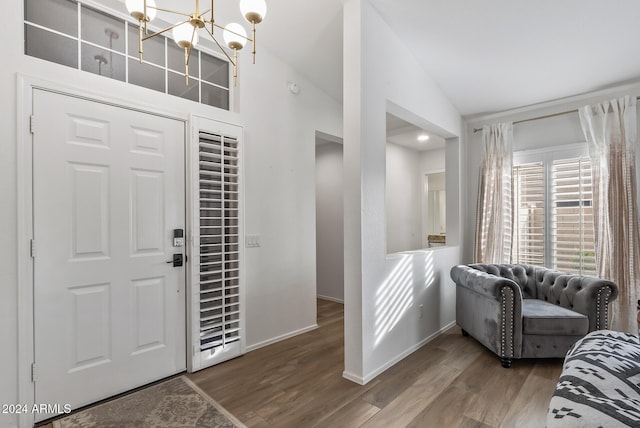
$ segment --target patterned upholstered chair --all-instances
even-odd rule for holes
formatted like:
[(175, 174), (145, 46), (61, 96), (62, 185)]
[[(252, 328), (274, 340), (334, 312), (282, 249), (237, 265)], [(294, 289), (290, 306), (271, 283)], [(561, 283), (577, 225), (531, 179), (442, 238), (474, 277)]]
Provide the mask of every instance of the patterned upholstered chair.
[(615, 283), (597, 278), (570, 274), (530, 265), (493, 264), (455, 265), (451, 270), (451, 277), (456, 284), (456, 320), (464, 335), (470, 335), (499, 356), (503, 367), (510, 367), (513, 359), (528, 358), (563, 358), (574, 343), (589, 332), (608, 328), (608, 304), (617, 297), (618, 290)]
[(550, 402), (546, 422), (546, 428), (630, 427), (640, 427), (640, 383), (638, 379), (640, 372), (640, 339), (637, 335), (620, 332), (603, 330), (590, 333), (576, 343), (566, 356), (561, 374)]

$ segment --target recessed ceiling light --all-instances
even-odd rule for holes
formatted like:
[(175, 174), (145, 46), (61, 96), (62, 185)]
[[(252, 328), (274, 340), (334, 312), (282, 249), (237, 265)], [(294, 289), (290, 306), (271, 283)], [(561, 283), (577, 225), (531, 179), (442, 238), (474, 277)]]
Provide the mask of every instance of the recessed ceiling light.
[(429, 135), (425, 134), (422, 134), (418, 136), (417, 140), (421, 142), (425, 142), (425, 141), (429, 140)]

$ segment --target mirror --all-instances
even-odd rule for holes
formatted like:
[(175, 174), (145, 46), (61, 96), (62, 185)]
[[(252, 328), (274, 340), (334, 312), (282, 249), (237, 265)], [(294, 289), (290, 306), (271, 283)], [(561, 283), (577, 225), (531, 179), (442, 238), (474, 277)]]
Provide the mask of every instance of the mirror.
[(442, 246), (446, 244), (446, 187), (445, 172), (438, 172), (434, 173), (426, 173), (424, 176), (424, 191), (425, 193), (424, 214), (423, 218), (425, 223), (426, 237), (426, 247)]
[(386, 177), (386, 207), (387, 253), (416, 250), (431, 247), (446, 245), (446, 204), (445, 167), (445, 139), (391, 114), (387, 112)]

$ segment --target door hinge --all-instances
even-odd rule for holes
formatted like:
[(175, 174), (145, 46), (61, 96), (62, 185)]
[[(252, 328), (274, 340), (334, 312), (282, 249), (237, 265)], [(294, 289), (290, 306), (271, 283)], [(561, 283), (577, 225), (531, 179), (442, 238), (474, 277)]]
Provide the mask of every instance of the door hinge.
[(35, 258), (36, 254), (36, 243), (34, 239), (31, 239), (30, 242), (30, 256), (31, 258)]
[(30, 133), (33, 134), (35, 133), (35, 117), (36, 116), (32, 115), (30, 117)]
[(36, 366), (35, 361), (31, 366), (31, 376), (32, 382), (35, 382), (37, 377)]

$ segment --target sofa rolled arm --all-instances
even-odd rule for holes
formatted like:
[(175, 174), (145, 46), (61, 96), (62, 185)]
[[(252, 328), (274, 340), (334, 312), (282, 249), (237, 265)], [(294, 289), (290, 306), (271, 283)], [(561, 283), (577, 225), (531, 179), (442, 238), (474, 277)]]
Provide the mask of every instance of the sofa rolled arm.
[(589, 331), (608, 329), (609, 315), (609, 303), (617, 298), (618, 294), (618, 288), (616, 284), (610, 281), (593, 277), (580, 276), (569, 279), (567, 286), (564, 291), (570, 303), (571, 309), (585, 315), (589, 318)]
[[(471, 334), (496, 353), (501, 359), (504, 367), (510, 367), (512, 358), (520, 358), (522, 342), (522, 292), (520, 286), (513, 280), (481, 271), (466, 265), (458, 265), (451, 269), (450, 276), (459, 288), (483, 297), (487, 302), (482, 315), (486, 323), (480, 326), (470, 325), (458, 322), (462, 328), (470, 332), (476, 330), (477, 335)], [(486, 308), (494, 307), (494, 312)], [(476, 311), (475, 307), (466, 309)], [(490, 326), (494, 326), (492, 332)]]

